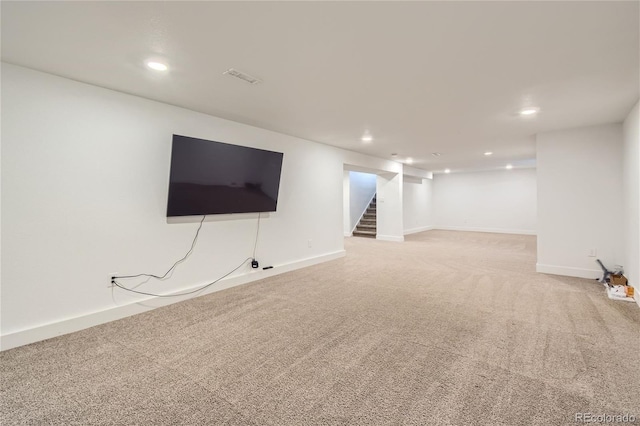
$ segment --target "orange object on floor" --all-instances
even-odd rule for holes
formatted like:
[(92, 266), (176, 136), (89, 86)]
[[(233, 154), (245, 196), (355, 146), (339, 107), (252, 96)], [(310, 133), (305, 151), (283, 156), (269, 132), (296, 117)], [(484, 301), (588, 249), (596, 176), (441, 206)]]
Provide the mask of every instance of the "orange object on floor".
[(634, 287), (630, 286), (626, 286), (626, 293), (627, 297), (634, 297)]

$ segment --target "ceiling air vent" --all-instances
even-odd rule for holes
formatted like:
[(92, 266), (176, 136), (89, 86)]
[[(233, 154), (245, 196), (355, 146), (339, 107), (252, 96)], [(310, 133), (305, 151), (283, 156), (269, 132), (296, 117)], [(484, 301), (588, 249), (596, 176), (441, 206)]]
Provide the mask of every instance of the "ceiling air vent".
[(251, 84), (258, 84), (262, 82), (261, 80), (257, 78), (237, 70), (233, 68), (231, 68), (226, 71), (223, 74), (231, 76), (242, 80)]

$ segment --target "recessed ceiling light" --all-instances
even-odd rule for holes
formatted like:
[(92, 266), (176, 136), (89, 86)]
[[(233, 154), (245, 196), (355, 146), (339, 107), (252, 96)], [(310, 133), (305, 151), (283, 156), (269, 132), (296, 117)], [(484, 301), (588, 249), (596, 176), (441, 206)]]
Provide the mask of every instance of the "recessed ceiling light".
[(168, 66), (165, 64), (158, 62), (152, 61), (148, 61), (146, 64), (148, 68), (158, 71), (166, 71), (168, 70)]
[(510, 164), (508, 164), (507, 166), (506, 164), (506, 169), (510, 170), (514, 167)]
[(446, 169), (445, 168), (444, 173), (448, 173), (447, 174), (451, 172), (451, 170), (450, 169)]
[(488, 156), (490, 156), (494, 153), (490, 151), (488, 151), (483, 153), (485, 154), (483, 155)]
[(397, 157), (398, 154), (396, 153), (391, 153), (392, 158), (393, 157)]
[(528, 116), (533, 115), (539, 112), (539, 109), (535, 107), (528, 107), (523, 109), (522, 109), (519, 114), (522, 116)]
[(370, 134), (366, 134), (362, 136), (361, 140), (366, 143), (369, 142), (371, 142), (373, 138), (372, 137)]
[(413, 159), (409, 157), (409, 158), (406, 159), (406, 163), (408, 164), (412, 164), (413, 163)]
[(442, 155), (442, 153), (438, 152), (433, 152), (431, 155), (435, 157), (438, 157)]

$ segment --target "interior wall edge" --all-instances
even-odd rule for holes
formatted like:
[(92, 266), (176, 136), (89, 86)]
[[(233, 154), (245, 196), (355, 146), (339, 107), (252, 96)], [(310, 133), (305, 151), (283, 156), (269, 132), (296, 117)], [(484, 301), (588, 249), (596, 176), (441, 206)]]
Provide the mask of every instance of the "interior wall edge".
[(537, 232), (533, 230), (521, 229), (510, 229), (494, 228), (472, 227), (445, 226), (437, 226), (432, 229), (442, 230), (455, 231), (475, 232), (496, 233), (506, 234), (529, 235), (537, 235)]
[(597, 279), (602, 277), (602, 270), (598, 269), (588, 269), (571, 267), (567, 266), (557, 265), (550, 265), (546, 264), (536, 263), (536, 272), (541, 273), (564, 276), (592, 279)]
[(422, 226), (424, 227), (420, 227), (409, 229), (404, 230), (404, 235), (406, 235), (423, 232), (431, 230), (433, 230), (436, 228), (433, 226)]

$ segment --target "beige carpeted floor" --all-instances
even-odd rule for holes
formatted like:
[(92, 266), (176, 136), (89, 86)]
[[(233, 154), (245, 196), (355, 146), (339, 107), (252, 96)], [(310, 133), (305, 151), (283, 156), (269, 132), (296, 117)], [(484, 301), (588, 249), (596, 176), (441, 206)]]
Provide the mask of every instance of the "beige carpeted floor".
[(640, 415), (640, 309), (633, 303), (609, 301), (598, 281), (535, 274), (535, 237), (493, 234), (433, 231), (408, 236), (405, 244), (355, 238), (347, 239), (345, 258), (202, 297), (62, 337), (1, 353), (1, 424), (43, 424), (292, 425), (385, 424), (436, 425), (541, 425), (574, 424), (575, 412)]

